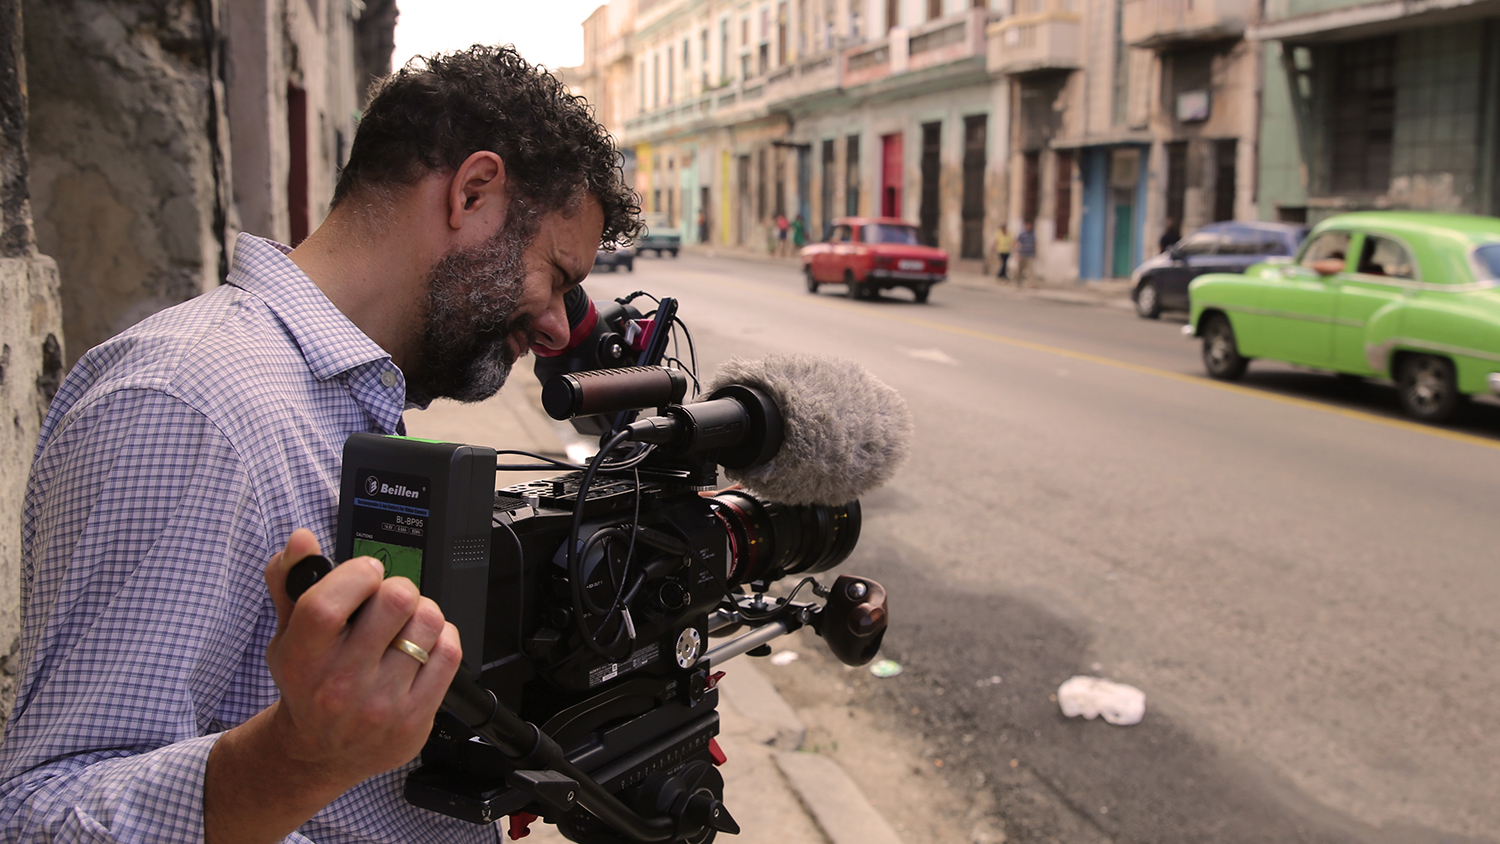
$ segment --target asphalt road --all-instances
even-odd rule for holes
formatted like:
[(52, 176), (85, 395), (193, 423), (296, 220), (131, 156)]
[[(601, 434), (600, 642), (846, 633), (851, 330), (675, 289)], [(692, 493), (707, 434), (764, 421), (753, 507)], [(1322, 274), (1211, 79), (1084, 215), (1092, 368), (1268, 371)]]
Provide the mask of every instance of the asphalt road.
[[(860, 703), (941, 748), (952, 783), (983, 783), (1011, 841), (1222, 842), (1500, 842), (1500, 566), (1496, 559), (1500, 474), (1500, 408), (1482, 404), (1458, 429), (1431, 428), (1401, 421), (1391, 387), (1257, 363), (1241, 386), (1224, 386), (1202, 377), (1195, 345), (1180, 337), (1177, 323), (1141, 321), (1124, 310), (1046, 302), (1007, 291), (940, 286), (924, 306), (898, 290), (879, 302), (851, 302), (836, 285), (810, 296), (792, 265), (685, 255), (678, 259), (637, 258), (635, 273), (603, 274), (585, 284), (596, 299), (640, 289), (678, 297), (706, 375), (727, 357), (793, 350), (858, 359), (906, 396), (917, 423), (912, 459), (893, 484), (865, 498), (865, 535), (846, 569), (874, 576), (890, 589), (894, 619), (884, 653), (907, 666), (898, 679), (870, 685)], [(1147, 719), (1135, 728), (1064, 719), (1049, 696), (1075, 672), (1131, 683), (1147, 692)]]

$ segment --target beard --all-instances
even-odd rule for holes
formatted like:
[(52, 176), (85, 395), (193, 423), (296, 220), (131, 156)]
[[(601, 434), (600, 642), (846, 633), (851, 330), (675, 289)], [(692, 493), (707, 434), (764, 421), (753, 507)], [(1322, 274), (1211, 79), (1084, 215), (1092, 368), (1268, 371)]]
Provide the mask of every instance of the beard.
[(411, 399), (423, 404), (440, 397), (470, 403), (494, 396), (504, 384), (517, 358), (508, 338), (520, 331), (527, 349), (536, 341), (531, 316), (517, 313), (525, 281), (524, 253), (535, 235), (514, 216), (500, 231), (480, 246), (451, 251), (436, 262), (429, 274), (426, 314), (419, 345), (420, 355), (413, 377), (407, 379)]

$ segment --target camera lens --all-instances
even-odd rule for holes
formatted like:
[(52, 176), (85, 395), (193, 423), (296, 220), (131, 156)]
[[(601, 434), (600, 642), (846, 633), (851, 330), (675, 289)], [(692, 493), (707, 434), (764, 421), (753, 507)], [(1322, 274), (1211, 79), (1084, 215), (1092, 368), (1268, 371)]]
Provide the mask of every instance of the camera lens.
[(861, 512), (857, 499), (840, 506), (812, 505), (790, 505), (765, 501), (743, 491), (727, 491), (712, 498), (714, 509), (726, 528), (730, 544), (729, 585), (772, 581), (788, 575), (823, 572), (841, 563), (852, 553), (860, 532)]

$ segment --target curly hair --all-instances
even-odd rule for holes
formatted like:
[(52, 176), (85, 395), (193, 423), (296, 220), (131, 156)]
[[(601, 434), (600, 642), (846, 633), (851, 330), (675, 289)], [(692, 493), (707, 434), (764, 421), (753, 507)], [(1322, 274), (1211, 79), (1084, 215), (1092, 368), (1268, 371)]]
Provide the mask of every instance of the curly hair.
[(418, 58), (374, 85), (371, 101), (359, 122), (349, 159), (340, 175), (331, 204), (335, 205), (366, 187), (412, 184), (431, 171), (455, 171), (474, 151), (495, 151), (505, 163), (507, 181), (515, 193), (511, 208), (523, 212), (520, 224), (530, 228), (541, 214), (570, 211), (586, 191), (598, 199), (605, 215), (601, 243), (625, 245), (633, 241), (641, 228), (637, 195), (624, 181), (619, 150), (582, 97), (572, 95), (554, 75), (525, 61), (512, 46), (474, 46), (464, 51)]

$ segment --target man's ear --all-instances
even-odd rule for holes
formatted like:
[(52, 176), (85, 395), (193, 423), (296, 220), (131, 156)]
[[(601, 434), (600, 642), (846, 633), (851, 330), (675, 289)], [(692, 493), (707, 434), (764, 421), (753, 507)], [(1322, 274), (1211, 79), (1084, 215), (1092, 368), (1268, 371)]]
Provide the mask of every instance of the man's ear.
[(491, 151), (479, 151), (470, 155), (459, 167), (450, 181), (448, 198), (449, 224), (452, 229), (459, 230), (466, 224), (481, 220), (493, 222), (496, 227), (504, 225), (507, 206), (507, 182), (505, 166), (499, 155)]

